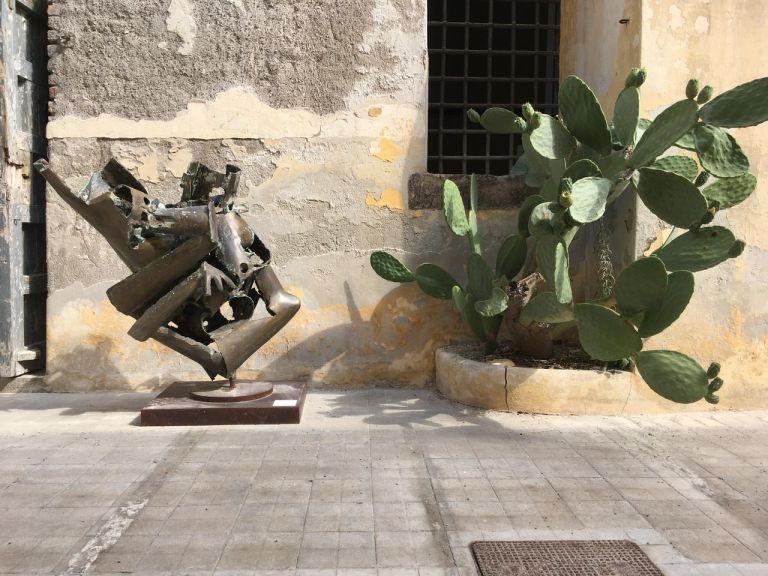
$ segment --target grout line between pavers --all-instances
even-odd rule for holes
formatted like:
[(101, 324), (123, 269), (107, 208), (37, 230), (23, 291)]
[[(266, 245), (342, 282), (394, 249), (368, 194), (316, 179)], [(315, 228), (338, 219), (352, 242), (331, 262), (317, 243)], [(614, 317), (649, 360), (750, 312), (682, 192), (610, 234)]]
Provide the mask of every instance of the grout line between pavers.
[(181, 456), (171, 459), (163, 458), (160, 462), (129, 494), (123, 493), (123, 505), (113, 503), (113, 507), (118, 506), (117, 510), (111, 514), (96, 532), (95, 536), (88, 541), (84, 546), (71, 557), (67, 564), (66, 576), (83, 576), (87, 574), (90, 568), (98, 559), (100, 555), (114, 546), (146, 505), (161, 478), (166, 475), (178, 465), (197, 443), (188, 439), (202, 436), (202, 431), (188, 430), (168, 445), (163, 454), (171, 453), (174, 449), (186, 446), (186, 449)]

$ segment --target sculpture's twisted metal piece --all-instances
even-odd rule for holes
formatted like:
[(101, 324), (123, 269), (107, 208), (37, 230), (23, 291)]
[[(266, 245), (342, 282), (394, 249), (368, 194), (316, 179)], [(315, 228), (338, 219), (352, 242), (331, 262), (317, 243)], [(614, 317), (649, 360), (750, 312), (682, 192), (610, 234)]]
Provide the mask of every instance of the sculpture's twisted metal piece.
[[(271, 265), (271, 254), (240, 214), (241, 209), (234, 205), (241, 169), (229, 164), (223, 174), (196, 162), (191, 163), (181, 180), (182, 196), (178, 204), (166, 205), (149, 198), (145, 187), (113, 158), (103, 169), (95, 173), (82, 191), (76, 195), (49, 166), (45, 160), (36, 161), (35, 167), (64, 201), (103, 235), (133, 273), (107, 291), (108, 298), (118, 310), (137, 319), (128, 333), (140, 342), (152, 338), (200, 364), (212, 379), (218, 374), (232, 380), (238, 367), (283, 328), (301, 307), (298, 298), (284, 290)], [(270, 317), (252, 318), (259, 299), (263, 301)], [(231, 318), (221, 312), (226, 304), (230, 306)]]

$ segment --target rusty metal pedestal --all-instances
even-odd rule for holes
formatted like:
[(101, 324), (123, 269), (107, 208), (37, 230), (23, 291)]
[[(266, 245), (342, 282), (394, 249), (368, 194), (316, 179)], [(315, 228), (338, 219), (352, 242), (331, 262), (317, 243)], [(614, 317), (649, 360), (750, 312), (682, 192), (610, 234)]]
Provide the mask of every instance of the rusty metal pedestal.
[(141, 425), (146, 426), (258, 424), (280, 424), (299, 423), (306, 395), (306, 381), (206, 381), (202, 382), (174, 382), (154, 399), (150, 404), (141, 410)]

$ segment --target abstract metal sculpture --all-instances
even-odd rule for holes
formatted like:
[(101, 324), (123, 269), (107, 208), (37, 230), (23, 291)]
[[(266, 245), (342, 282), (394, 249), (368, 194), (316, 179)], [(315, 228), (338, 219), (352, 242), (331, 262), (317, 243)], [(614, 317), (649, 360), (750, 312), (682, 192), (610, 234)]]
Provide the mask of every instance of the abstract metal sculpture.
[[(236, 370), (256, 351), (278, 333), (301, 307), (299, 299), (284, 290), (271, 266), (271, 253), (239, 214), (243, 209), (233, 204), (240, 177), (239, 167), (227, 165), (225, 174), (215, 171), (197, 162), (192, 162), (181, 180), (182, 195), (179, 203), (166, 205), (150, 198), (144, 186), (119, 163), (112, 158), (103, 169), (95, 173), (82, 191), (76, 195), (49, 166), (45, 160), (36, 161), (35, 166), (60, 197), (100, 233), (133, 273), (107, 290), (107, 297), (119, 311), (136, 319), (128, 334), (140, 342), (152, 338), (200, 364), (212, 379), (219, 375), (229, 379), (228, 385), (191, 393), (195, 399), (210, 401), (238, 401), (263, 397), (272, 391), (271, 383), (239, 382), (235, 379)], [(269, 317), (253, 318), (258, 300), (263, 300)]]

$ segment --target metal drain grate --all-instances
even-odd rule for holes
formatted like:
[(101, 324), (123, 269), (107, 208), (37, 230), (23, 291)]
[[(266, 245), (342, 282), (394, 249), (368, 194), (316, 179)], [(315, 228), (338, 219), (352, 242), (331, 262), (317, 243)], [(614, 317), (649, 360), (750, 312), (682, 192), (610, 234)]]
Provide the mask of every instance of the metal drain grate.
[(663, 576), (661, 572), (638, 546), (632, 542), (619, 540), (593, 540), (589, 541), (480, 541), (472, 544), (471, 548), (481, 576)]

